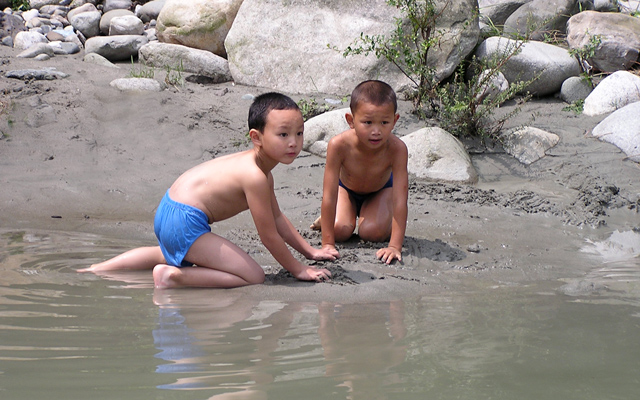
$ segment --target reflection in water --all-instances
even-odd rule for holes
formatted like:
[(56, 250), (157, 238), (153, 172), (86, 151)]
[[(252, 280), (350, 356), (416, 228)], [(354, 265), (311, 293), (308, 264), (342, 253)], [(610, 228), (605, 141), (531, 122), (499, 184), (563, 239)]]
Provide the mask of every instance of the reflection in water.
[(177, 375), (176, 383), (159, 385), (163, 389), (208, 389), (214, 391), (236, 390), (251, 393), (252, 398), (269, 394), (287, 382), (295, 382), (301, 389), (306, 383), (315, 386), (329, 377), (331, 381), (332, 393), (343, 393), (342, 397), (350, 399), (370, 399), (387, 398), (382, 389), (385, 385), (400, 383), (399, 376), (391, 369), (405, 360), (406, 345), (400, 343), (406, 332), (404, 325), (404, 306), (402, 302), (363, 304), (289, 304), (277, 301), (250, 302), (236, 291), (207, 291), (207, 303), (202, 304), (202, 291), (179, 290), (175, 291), (157, 290), (153, 300), (159, 305), (158, 326), (153, 332), (155, 346), (160, 352), (155, 356), (169, 362), (158, 367), (157, 372)]
[[(436, 294), (397, 301), (360, 304), (254, 301), (246, 295), (246, 290), (153, 290), (149, 274), (121, 274), (102, 278), (73, 272), (97, 252), (118, 252), (108, 240), (77, 234), (11, 232), (0, 236), (0, 395), (3, 400), (35, 398), (238, 399), (526, 399), (634, 399), (640, 386), (640, 300), (640, 294), (635, 286), (585, 295), (565, 296), (556, 291), (561, 283), (549, 282), (483, 287), (480, 281)], [(629, 274), (637, 272), (636, 256), (626, 260)]]

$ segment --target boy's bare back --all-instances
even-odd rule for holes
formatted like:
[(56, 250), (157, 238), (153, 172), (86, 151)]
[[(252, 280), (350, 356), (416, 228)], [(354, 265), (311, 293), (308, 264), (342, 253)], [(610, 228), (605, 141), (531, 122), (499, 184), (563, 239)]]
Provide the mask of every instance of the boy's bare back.
[(210, 224), (214, 222), (225, 220), (249, 208), (247, 201), (246, 192), (248, 186), (259, 184), (261, 180), (268, 188), (270, 177), (270, 172), (264, 173), (256, 163), (256, 156), (253, 150), (245, 151), (228, 155), (202, 163), (188, 170), (176, 180), (170, 189), (169, 195), (175, 201), (195, 207), (203, 211), (207, 216)]

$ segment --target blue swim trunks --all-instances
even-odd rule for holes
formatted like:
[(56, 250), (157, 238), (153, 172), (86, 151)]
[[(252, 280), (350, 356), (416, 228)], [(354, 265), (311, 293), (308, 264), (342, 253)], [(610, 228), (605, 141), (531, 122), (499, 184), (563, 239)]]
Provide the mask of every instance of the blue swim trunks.
[(377, 191), (370, 193), (362, 194), (355, 192), (344, 185), (340, 179), (339, 182), (339, 186), (343, 187), (348, 193), (350, 197), (354, 200), (356, 207), (356, 216), (360, 216), (360, 211), (364, 202), (369, 198), (373, 196), (382, 190), (393, 186), (393, 175), (392, 172), (389, 179), (382, 188)]
[(185, 256), (192, 245), (200, 236), (211, 231), (207, 215), (200, 209), (174, 201), (169, 196), (169, 190), (167, 190), (158, 207), (155, 215), (154, 224), (154, 228), (157, 239), (163, 255), (168, 265), (180, 267), (191, 266), (194, 265), (184, 260)]

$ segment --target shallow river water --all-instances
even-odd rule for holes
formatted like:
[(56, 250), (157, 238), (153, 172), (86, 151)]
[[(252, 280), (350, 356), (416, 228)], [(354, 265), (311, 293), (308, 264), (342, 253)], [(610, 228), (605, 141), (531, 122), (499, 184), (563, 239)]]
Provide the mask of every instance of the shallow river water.
[[(618, 234), (605, 243), (585, 243), (584, 251), (603, 260), (603, 267), (586, 278), (591, 285), (606, 284), (609, 289), (590, 296), (573, 296), (558, 289), (564, 282), (532, 282), (526, 285), (475, 288), (472, 283), (457, 291), (374, 303), (350, 304), (250, 300), (239, 290), (154, 290), (149, 272), (128, 274), (125, 280), (99, 278), (91, 274), (77, 274), (75, 270), (86, 265), (88, 258), (113, 254), (114, 242), (89, 235), (54, 232), (2, 231), (0, 235), (0, 399), (22, 399), (418, 399), (636, 399), (640, 390), (640, 275), (636, 232)], [(626, 256), (616, 245), (633, 251)]]

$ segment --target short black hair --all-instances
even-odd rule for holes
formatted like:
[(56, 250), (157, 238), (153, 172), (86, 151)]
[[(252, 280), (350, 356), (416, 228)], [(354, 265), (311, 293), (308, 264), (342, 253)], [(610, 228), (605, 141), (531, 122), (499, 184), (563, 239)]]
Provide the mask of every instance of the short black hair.
[(384, 82), (377, 80), (369, 80), (359, 83), (351, 94), (350, 108), (352, 113), (354, 113), (361, 102), (367, 102), (379, 106), (387, 104), (392, 104), (394, 108), (394, 114), (397, 110), (397, 100), (395, 92), (391, 86)]
[(266, 118), (270, 111), (275, 110), (299, 110), (298, 104), (289, 97), (283, 94), (275, 92), (269, 92), (260, 95), (255, 98), (249, 110), (248, 121), (249, 130), (255, 129), (261, 132), (263, 131), (266, 124)]

